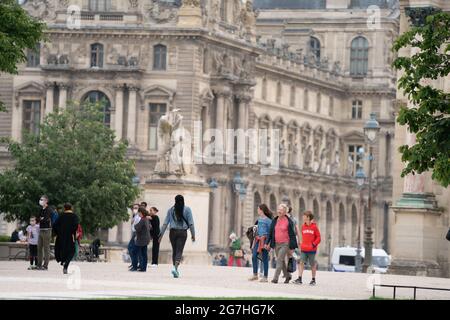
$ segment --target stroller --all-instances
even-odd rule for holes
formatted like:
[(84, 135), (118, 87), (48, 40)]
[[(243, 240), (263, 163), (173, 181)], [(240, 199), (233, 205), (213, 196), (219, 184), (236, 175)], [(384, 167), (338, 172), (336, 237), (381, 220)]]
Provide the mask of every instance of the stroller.
[(80, 252), (79, 259), (80, 261), (95, 262), (99, 261), (100, 249), (101, 243), (99, 239), (95, 239), (89, 246), (89, 249), (81, 249)]

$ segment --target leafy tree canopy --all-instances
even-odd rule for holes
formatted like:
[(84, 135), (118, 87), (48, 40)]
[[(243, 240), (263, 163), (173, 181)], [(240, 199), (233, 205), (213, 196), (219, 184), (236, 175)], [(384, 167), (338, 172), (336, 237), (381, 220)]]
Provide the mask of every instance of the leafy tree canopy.
[(131, 183), (135, 173), (134, 163), (126, 159), (127, 144), (122, 142), (115, 143), (113, 130), (103, 124), (102, 108), (100, 104), (80, 104), (70, 103), (63, 112), (49, 114), (40, 128), (40, 135), (26, 134), (22, 143), (8, 141), (9, 149), (15, 166), (0, 174), (0, 212), (4, 212), (8, 221), (19, 219), (25, 220), (39, 212), (38, 198), (44, 194), (49, 196), (50, 205), (58, 206), (68, 202), (72, 203), (76, 212), (80, 217), (81, 223), (86, 232), (93, 233), (99, 228), (110, 228), (128, 219), (127, 207), (139, 196), (139, 188)]
[(393, 64), (396, 69), (403, 72), (398, 82), (398, 86), (405, 94), (413, 108), (401, 107), (397, 121), (402, 125), (407, 125), (410, 131), (416, 135), (416, 143), (411, 146), (404, 145), (399, 148), (403, 161), (408, 163), (400, 175), (403, 177), (409, 174), (421, 173), (431, 170), (433, 179), (446, 188), (450, 182), (450, 94), (436, 86), (436, 81), (448, 76), (450, 71), (450, 13), (441, 12), (427, 17), (425, 23), (421, 26), (414, 27), (400, 36), (394, 44), (393, 50), (398, 51), (403, 48), (410, 47), (417, 51), (410, 57), (398, 57)]

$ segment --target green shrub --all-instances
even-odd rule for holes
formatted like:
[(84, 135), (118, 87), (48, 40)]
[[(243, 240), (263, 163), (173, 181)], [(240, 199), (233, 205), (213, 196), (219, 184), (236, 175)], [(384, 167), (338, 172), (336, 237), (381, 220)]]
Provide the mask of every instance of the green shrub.
[(10, 236), (4, 235), (0, 235), (0, 242), (9, 242), (10, 240)]

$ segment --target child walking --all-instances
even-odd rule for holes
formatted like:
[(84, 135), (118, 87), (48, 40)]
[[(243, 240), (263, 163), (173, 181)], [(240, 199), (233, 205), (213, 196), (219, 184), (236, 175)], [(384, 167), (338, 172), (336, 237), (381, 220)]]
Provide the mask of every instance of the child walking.
[(37, 248), (39, 233), (39, 224), (36, 223), (36, 217), (31, 217), (30, 220), (30, 225), (26, 228), (27, 234), (27, 238), (29, 253), (29, 257), (30, 265), (27, 270), (32, 270), (36, 268), (37, 267), (38, 259)]

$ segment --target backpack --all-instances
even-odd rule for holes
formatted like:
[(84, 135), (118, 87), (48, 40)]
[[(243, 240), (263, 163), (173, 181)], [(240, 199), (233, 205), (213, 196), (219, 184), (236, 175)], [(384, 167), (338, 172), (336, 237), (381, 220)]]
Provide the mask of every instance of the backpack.
[(59, 216), (57, 212), (56, 211), (52, 211), (51, 216), (51, 225), (53, 226), (57, 220)]
[(446, 238), (449, 242), (450, 240), (450, 227), (447, 233)]
[(287, 272), (291, 273), (295, 272), (297, 268), (296, 269), (296, 264), (297, 264), (295, 259), (296, 258), (293, 257), (289, 258), (287, 266)]

